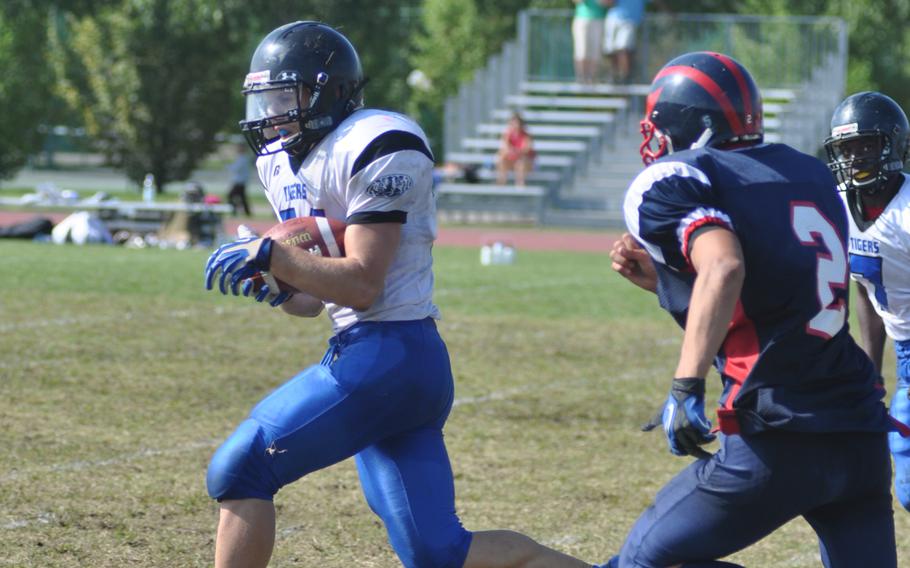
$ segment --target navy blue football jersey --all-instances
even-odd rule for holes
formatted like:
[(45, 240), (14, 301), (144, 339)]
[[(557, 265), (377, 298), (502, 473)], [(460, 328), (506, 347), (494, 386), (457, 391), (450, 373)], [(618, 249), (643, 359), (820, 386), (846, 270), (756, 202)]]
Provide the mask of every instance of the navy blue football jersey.
[(802, 431), (889, 431), (890, 422), (881, 399), (884, 394), (871, 361), (849, 335), (846, 322), (848, 294), (847, 217), (829, 169), (820, 161), (782, 144), (765, 144), (736, 150), (697, 149), (673, 153), (647, 167), (632, 183), (625, 198), (625, 218), (631, 234), (647, 249), (658, 270), (658, 295), (662, 306), (684, 327), (695, 275), (688, 256), (690, 239), (699, 228), (715, 224), (736, 233), (745, 259), (746, 277), (729, 331), (715, 361), (724, 385), (718, 413), (721, 431), (751, 433), (771, 428)]

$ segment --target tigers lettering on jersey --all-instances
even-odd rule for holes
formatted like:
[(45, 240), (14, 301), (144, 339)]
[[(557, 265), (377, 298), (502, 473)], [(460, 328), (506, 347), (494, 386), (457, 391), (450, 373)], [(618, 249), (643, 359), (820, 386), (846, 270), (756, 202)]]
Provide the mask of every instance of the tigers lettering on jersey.
[[(849, 243), (851, 277), (863, 286), (875, 311), (882, 319), (888, 336), (897, 341), (910, 341), (910, 178), (904, 173), (904, 183), (875, 221), (863, 230), (859, 230), (852, 215), (848, 215), (850, 236)], [(840, 193), (846, 210), (846, 193)]]
[(849, 242), (849, 248), (850, 252), (879, 254), (880, 251), (879, 242), (875, 240), (864, 239), (862, 238), (850, 237)]
[(292, 183), (294, 184), (287, 185), (283, 187), (284, 196), (287, 201), (300, 200), (307, 200), (307, 193), (305, 185), (302, 183)]

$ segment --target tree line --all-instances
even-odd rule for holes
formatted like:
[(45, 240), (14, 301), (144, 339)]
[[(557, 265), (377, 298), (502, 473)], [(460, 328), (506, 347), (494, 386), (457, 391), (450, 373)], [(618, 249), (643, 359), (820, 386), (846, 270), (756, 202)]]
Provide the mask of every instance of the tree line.
[[(84, 129), (91, 147), (138, 184), (147, 172), (153, 173), (160, 189), (165, 183), (185, 180), (216, 147), (220, 135), (235, 134), (244, 112), (240, 87), (255, 46), (268, 31), (291, 20), (319, 20), (340, 28), (357, 47), (370, 82), (366, 90), (367, 105), (403, 111), (420, 119), (437, 148), (441, 139), (443, 102), (516, 33), (517, 12), (527, 8), (571, 9), (575, 4), (567, 0), (387, 0), (381, 3), (347, 0), (6, 0), (0, 6), (0, 107), (5, 110), (0, 126), (0, 180), (12, 177), (41, 148), (50, 126), (63, 125)], [(910, 39), (902, 24), (910, 20), (910, 0), (663, 0), (648, 9), (693, 12), (792, 15), (829, 15), (845, 18), (849, 31), (848, 91), (881, 90), (910, 107)], [(421, 89), (410, 86), (405, 77), (418, 68), (426, 79)]]

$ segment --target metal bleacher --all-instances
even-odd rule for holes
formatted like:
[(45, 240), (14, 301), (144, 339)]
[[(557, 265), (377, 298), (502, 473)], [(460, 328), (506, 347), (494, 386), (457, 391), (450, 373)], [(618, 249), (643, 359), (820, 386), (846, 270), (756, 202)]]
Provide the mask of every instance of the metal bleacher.
[[(436, 188), (442, 215), (456, 213), (482, 220), (519, 220), (546, 224), (588, 226), (618, 226), (622, 223), (621, 200), (629, 181), (643, 168), (638, 153), (640, 138), (638, 125), (649, 88), (647, 81), (670, 58), (686, 51), (709, 50), (726, 52), (746, 65), (762, 87), (766, 141), (783, 142), (809, 153), (818, 153), (831, 113), (843, 95), (846, 72), (846, 27), (841, 19), (817, 17), (772, 17), (690, 14), (649, 14), (641, 30), (633, 84), (576, 84), (572, 75), (570, 23), (572, 10), (531, 10), (519, 14), (517, 40), (509, 43), (445, 104), (445, 160), (475, 169), (477, 184), (456, 180), (444, 181)], [(495, 156), (504, 126), (515, 110), (527, 121), (537, 156), (526, 187), (495, 184)]]

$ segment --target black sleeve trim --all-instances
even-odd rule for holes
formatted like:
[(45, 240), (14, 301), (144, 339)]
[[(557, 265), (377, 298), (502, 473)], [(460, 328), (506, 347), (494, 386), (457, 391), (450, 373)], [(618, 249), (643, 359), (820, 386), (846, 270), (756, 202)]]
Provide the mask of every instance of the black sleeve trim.
[(347, 218), (346, 222), (348, 225), (357, 224), (397, 223), (406, 224), (407, 214), (405, 211), (393, 210), (395, 211), (372, 211), (356, 213)]
[(351, 173), (351, 178), (371, 163), (379, 158), (399, 151), (410, 150), (421, 152), (432, 162), (434, 158), (431, 152), (422, 139), (413, 133), (398, 130), (386, 131), (370, 142), (354, 162)]

